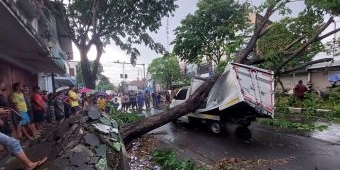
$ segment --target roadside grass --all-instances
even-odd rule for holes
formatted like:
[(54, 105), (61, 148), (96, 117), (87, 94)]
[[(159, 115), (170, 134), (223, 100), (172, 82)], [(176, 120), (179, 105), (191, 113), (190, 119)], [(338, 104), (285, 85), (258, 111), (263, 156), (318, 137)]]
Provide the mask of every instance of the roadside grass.
[(202, 167), (197, 166), (192, 160), (179, 160), (177, 157), (177, 156), (176, 152), (170, 149), (157, 149), (152, 152), (153, 159), (155, 160), (156, 164), (157, 163), (163, 168), (161, 169), (172, 170), (208, 170), (208, 168)]
[(324, 130), (328, 128), (328, 126), (324, 125), (317, 125), (313, 123), (305, 123), (293, 122), (289, 120), (281, 119), (260, 119), (259, 122), (260, 124), (273, 126), (281, 129), (292, 130), (304, 131), (307, 132), (319, 130), (320, 131)]
[(138, 121), (144, 118), (145, 117), (141, 114), (137, 112), (125, 113), (127, 112), (121, 112), (120, 110), (116, 110), (112, 109), (109, 115), (112, 119), (116, 120), (119, 124), (119, 125), (131, 123)]

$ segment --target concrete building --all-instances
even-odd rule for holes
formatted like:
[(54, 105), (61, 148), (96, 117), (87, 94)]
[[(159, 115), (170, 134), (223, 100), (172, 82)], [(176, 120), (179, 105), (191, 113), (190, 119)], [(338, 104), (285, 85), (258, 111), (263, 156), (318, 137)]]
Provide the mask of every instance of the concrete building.
[[(59, 89), (58, 88), (77, 84), (76, 78), (77, 74), (77, 69), (79, 62), (75, 61), (68, 61), (65, 65), (65, 72), (64, 74), (60, 74), (54, 73), (54, 85), (55, 89)], [(45, 90), (51, 92), (53, 91), (52, 74), (41, 74), (43, 73), (39, 74), (39, 83), (40, 87)]]
[(57, 20), (47, 7), (52, 2), (41, 0), (37, 1), (25, 0), (20, 0), (16, 1), (10, 0), (0, 0), (0, 17), (3, 24), (0, 28), (0, 77), (4, 79), (10, 85), (15, 82), (19, 82), (30, 87), (41, 85), (39, 80), (41, 79), (40, 75), (56, 74), (63, 75), (66, 73), (66, 62), (72, 55), (72, 50), (71, 41), (62, 28), (64, 23), (58, 23)]
[[(315, 64), (294, 72), (288, 75), (282, 77), (281, 80), (286, 90), (290, 90), (294, 88), (298, 81), (301, 80), (303, 81), (305, 85), (311, 85), (314, 89), (323, 90), (327, 90), (332, 84), (329, 80), (329, 76), (336, 74), (340, 74), (340, 61), (338, 60), (334, 60), (334, 61)], [(280, 87), (278, 86), (278, 88), (282, 88)]]

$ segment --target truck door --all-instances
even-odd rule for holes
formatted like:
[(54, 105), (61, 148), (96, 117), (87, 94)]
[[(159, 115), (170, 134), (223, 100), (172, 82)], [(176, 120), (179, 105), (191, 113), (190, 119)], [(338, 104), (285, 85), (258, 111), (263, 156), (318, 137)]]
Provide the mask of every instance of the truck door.
[(181, 89), (180, 89), (176, 95), (175, 95), (173, 100), (171, 101), (170, 108), (174, 107), (180, 104), (184, 103), (187, 98), (188, 94), (187, 94), (188, 92), (188, 88), (183, 88)]
[(272, 117), (274, 116), (274, 81), (273, 72), (254, 67), (240, 64), (234, 64), (234, 68), (240, 84), (245, 101), (251, 106), (254, 107), (259, 114), (266, 115)]

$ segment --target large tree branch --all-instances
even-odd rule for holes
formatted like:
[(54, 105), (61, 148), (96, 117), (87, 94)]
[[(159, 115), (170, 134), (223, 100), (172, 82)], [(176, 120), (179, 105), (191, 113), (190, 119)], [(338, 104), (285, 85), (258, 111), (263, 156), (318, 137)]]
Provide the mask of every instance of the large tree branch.
[(315, 40), (318, 41), (319, 41), (327, 37), (340, 31), (340, 28), (338, 28), (334, 30), (329, 32), (324, 35), (320, 36)]
[(265, 30), (262, 30), (258, 38), (258, 39), (262, 37), (268, 32), (269, 32), (270, 28), (271, 30), (271, 25), (270, 25), (265, 28), (263, 29)]
[(101, 57), (103, 52), (103, 44), (98, 38), (98, 40), (95, 45), (96, 46), (97, 56), (96, 54), (96, 59), (94, 60), (94, 64), (92, 72), (93, 77), (94, 76), (96, 76), (98, 71), (99, 63)]
[(303, 64), (300, 65), (288, 70), (281, 72), (277, 73), (276, 76), (279, 76), (288, 74), (297, 70), (301, 69), (310, 65), (324, 62), (328, 62), (333, 60), (333, 58), (325, 58), (317, 60), (307, 62)]
[[(256, 44), (256, 43), (260, 36), (263, 29), (269, 20), (270, 16), (275, 12), (274, 8), (275, 4), (274, 6), (268, 7), (266, 12), (263, 18), (263, 21), (255, 28), (254, 33), (251, 39), (245, 48), (242, 50), (240, 52), (237, 56), (236, 62), (241, 63), (245, 63), (246, 60), (248, 56), (253, 50)], [(279, 3), (280, 0), (277, 0), (276, 3)], [(262, 36), (264, 35), (263, 33)]]
[(313, 37), (301, 46), (301, 47), (294, 51), (295, 52), (284, 61), (276, 68), (275, 73), (280, 72), (281, 69), (292, 60), (299, 55), (310, 45), (315, 42), (319, 40), (318, 37), (333, 21), (333, 17), (330, 17), (330, 18), (323, 26), (318, 29)]
[(248, 65), (253, 65), (260, 64), (266, 61), (265, 59), (259, 58), (260, 59), (249, 60), (245, 63)]
[[(100, 37), (97, 36), (97, 13), (99, 2), (99, 0), (94, 0), (92, 8), (92, 16), (91, 20), (92, 24), (91, 22), (92, 27), (93, 31), (92, 29), (92, 34), (93, 34), (91, 39), (87, 45), (88, 49), (89, 48), (95, 43), (93, 42), (98, 40), (96, 39)], [(89, 32), (85, 32), (85, 35), (89, 34), (87, 33)], [(91, 26), (87, 27), (90, 28), (90, 27)], [(97, 43), (96, 46), (98, 45)], [(87, 31), (89, 31), (88, 29)]]
[(299, 42), (307, 36), (305, 35), (301, 35), (301, 36), (297, 38), (290, 44), (283, 49), (283, 51), (286, 51), (293, 47), (295, 44)]

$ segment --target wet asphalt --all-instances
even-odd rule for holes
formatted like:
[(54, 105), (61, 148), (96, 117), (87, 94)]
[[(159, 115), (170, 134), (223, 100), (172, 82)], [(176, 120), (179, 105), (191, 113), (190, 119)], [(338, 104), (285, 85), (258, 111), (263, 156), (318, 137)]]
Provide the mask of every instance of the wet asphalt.
[(269, 127), (256, 124), (252, 124), (249, 128), (252, 134), (246, 138), (240, 138), (235, 135), (235, 126), (228, 126), (227, 132), (223, 135), (218, 136), (212, 133), (203, 125), (198, 125), (194, 126), (180, 122), (175, 123), (169, 123), (149, 133), (157, 134), (167, 145), (176, 150), (182, 158), (191, 159), (202, 164), (214, 165), (219, 160), (226, 157), (253, 159), (257, 160), (262, 159), (268, 160), (285, 159), (288, 163), (283, 165), (270, 167), (271, 169), (284, 170), (340, 170), (340, 144), (336, 142), (331, 142), (322, 140), (304, 135), (299, 135), (275, 130)]

